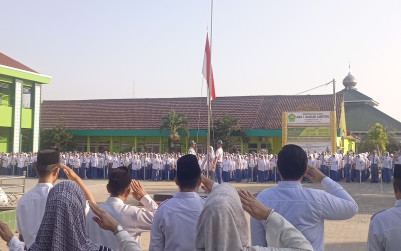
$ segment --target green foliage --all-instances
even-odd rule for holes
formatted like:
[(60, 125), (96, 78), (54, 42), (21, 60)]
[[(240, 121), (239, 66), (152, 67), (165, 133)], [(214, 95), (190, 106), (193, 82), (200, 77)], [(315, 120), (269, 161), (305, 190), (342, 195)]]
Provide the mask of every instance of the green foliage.
[(173, 144), (174, 148), (174, 151), (176, 151), (176, 147), (179, 142), (181, 138), (179, 134), (180, 131), (182, 131), (187, 135), (185, 136), (189, 137), (188, 124), (188, 120), (185, 114), (176, 113), (175, 110), (171, 110), (169, 113), (162, 117), (162, 124), (161, 122), (160, 130), (164, 129), (169, 131), (169, 145)]
[(245, 143), (249, 141), (249, 137), (246, 136), (246, 134), (245, 130), (239, 122), (238, 119), (228, 114), (225, 114), (224, 116), (216, 121), (214, 127), (214, 136), (215, 142), (218, 140), (222, 140), (224, 144), (223, 149), (224, 147), (226, 151), (232, 152), (233, 151), (234, 141), (232, 136), (239, 136)]
[(73, 139), (73, 134), (68, 133), (64, 124), (64, 118), (62, 117), (58, 117), (58, 123), (51, 129), (42, 129), (41, 132), (41, 140), (40, 145), (42, 150), (43, 149), (52, 148), (57, 149), (60, 151), (73, 151), (75, 147), (75, 143)]
[(389, 139), (387, 134), (384, 130), (382, 125), (378, 123), (376, 123), (368, 132), (366, 136), (362, 139), (359, 147), (359, 151), (362, 152), (369, 152), (373, 150), (377, 150), (378, 152), (382, 153), (386, 151), (386, 146), (389, 142)]
[(396, 135), (395, 135), (394, 131), (389, 128), (384, 128), (384, 130), (387, 134), (388, 138), (388, 142), (386, 146), (386, 150), (391, 153), (395, 152), (401, 149), (401, 143), (396, 139)]

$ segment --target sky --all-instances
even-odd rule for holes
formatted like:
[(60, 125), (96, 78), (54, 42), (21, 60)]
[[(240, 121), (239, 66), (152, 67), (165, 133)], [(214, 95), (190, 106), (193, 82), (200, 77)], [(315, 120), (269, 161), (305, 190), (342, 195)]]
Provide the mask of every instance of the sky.
[[(210, 16), (211, 0), (196, 0), (142, 1), (132, 0), (108, 1), (104, 0), (68, 1), (38, 0), (32, 1), (0, 0), (2, 12), (0, 16), (0, 51), (41, 73), (52, 77), (52, 83), (43, 88), (43, 100), (146, 98), (196, 97), (207, 94), (201, 74), (203, 62), (206, 34), (211, 32)], [(380, 103), (378, 108), (401, 121), (401, 113), (396, 102), (400, 96), (401, 68), (401, 0), (370, 0), (213, 0), (212, 60), (217, 96), (266, 95), (292, 95), (336, 79), (336, 90), (343, 89), (342, 80), (347, 75), (350, 61), (352, 74), (358, 79), (357, 89)], [(310, 92), (308, 94), (332, 94), (332, 86), (326, 86)]]

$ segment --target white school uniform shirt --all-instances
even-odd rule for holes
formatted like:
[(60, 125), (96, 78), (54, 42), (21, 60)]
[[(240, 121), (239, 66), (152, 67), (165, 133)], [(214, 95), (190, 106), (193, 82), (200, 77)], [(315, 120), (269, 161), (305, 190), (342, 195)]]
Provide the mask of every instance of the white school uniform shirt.
[(378, 165), (380, 162), (380, 160), (378, 156), (376, 154), (375, 156), (371, 156), (370, 155), (369, 160), (373, 166), (374, 163), (374, 165)]
[(354, 160), (355, 164), (355, 169), (358, 170), (363, 170), (365, 167), (365, 161), (363, 159), (359, 158), (355, 158)]
[(101, 158), (98, 158), (98, 168), (103, 168), (105, 165), (105, 159), (103, 157), (99, 157)]
[[(326, 190), (320, 190), (307, 188), (303, 188), (300, 182), (286, 181), (280, 181), (277, 187), (264, 190), (256, 198), (269, 208), (274, 208), (276, 212), (280, 214), (297, 228), (310, 242), (315, 250), (324, 250), (324, 220), (344, 220), (353, 217), (358, 211), (358, 205), (350, 195), (345, 191), (341, 185), (325, 176), (321, 183)], [(251, 218), (251, 229), (252, 245), (265, 247), (267, 246), (265, 228), (265, 222)]]
[(222, 170), (226, 172), (228, 172), (230, 169), (230, 161), (228, 159), (224, 159), (222, 165), (223, 165), (223, 169)]
[(97, 168), (99, 164), (99, 158), (97, 156), (93, 156), (95, 157), (92, 157), (90, 161), (91, 161), (91, 166)]
[(216, 155), (215, 155), (217, 159), (217, 161), (218, 163), (222, 163), (223, 161), (223, 150), (222, 148), (218, 148), (216, 151)]
[(338, 171), (339, 166), (338, 159), (336, 157), (332, 157), (330, 158), (331, 170), (335, 171)]
[(25, 164), (26, 160), (27, 159), (23, 156), (19, 157), (17, 157), (17, 166), (18, 168), (22, 168), (26, 166)]
[(28, 249), (35, 241), (36, 236), (42, 221), (46, 206), (47, 197), (49, 192), (54, 186), (50, 183), (38, 183), (36, 186), (22, 196), (18, 203), (16, 211), (17, 211), (17, 227), (19, 232), (23, 237), (26, 245)]
[(382, 165), (384, 169), (385, 168), (391, 169), (392, 168), (392, 164), (393, 160), (390, 156), (384, 156)]
[[(153, 201), (149, 195), (145, 195), (141, 200), (141, 203), (146, 207), (142, 208), (125, 204), (122, 200), (116, 197), (110, 197), (103, 203), (98, 206), (106, 211), (139, 243), (140, 243), (141, 232), (150, 231), (155, 213), (158, 207), (155, 201)], [(96, 215), (90, 210), (86, 218), (87, 222), (86, 227), (89, 237), (93, 242), (107, 247), (115, 251), (123, 250), (118, 245), (115, 239), (113, 232), (101, 229), (96, 222), (92, 218)]]
[(174, 195), (174, 197), (162, 203), (157, 211), (152, 225), (151, 236), (149, 251), (158, 251), (162, 250), (167, 251), (190, 251), (195, 250), (195, 241), (197, 221), (204, 207), (205, 199), (201, 198), (196, 192), (179, 192)]
[(115, 156), (117, 157), (112, 157), (112, 168), (114, 169), (120, 167), (120, 162), (121, 164), (119, 157)]
[(401, 200), (397, 200), (394, 208), (391, 208), (378, 213), (373, 216), (370, 223), (368, 238), (368, 251), (374, 251), (381, 250), (396, 251), (400, 250), (401, 244), (401, 223), (400, 225), (401, 217)]
[(194, 148), (192, 147), (190, 147), (188, 151), (188, 154), (191, 154), (196, 155), (196, 152)]

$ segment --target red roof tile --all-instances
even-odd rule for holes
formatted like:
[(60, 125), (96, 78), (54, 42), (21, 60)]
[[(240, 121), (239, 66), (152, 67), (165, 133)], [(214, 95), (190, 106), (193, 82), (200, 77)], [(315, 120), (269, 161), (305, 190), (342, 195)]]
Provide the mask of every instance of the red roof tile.
[(4, 54), (0, 52), (0, 65), (4, 65), (10, 67), (16, 68), (22, 70), (29, 71), (35, 73), (39, 73), (34, 70), (11, 58)]
[[(207, 111), (206, 98), (150, 98), (148, 99), (126, 99), (104, 100), (81, 100), (59, 101), (43, 101), (41, 119), (42, 128), (48, 129), (53, 127), (57, 122), (57, 117), (62, 116), (68, 129), (78, 130), (99, 129), (159, 129), (162, 117), (173, 109), (177, 112), (186, 114), (189, 122), (189, 129), (197, 129), (199, 120), (199, 129), (207, 129)], [(239, 120), (243, 127), (247, 129), (281, 129), (283, 111), (295, 111), (307, 109), (318, 111), (330, 111), (333, 107), (333, 95), (300, 95), (298, 96), (241, 96), (219, 97), (212, 101), (213, 119), (217, 119), (228, 113)], [(337, 95), (337, 122), (339, 122), (343, 100), (343, 95)]]

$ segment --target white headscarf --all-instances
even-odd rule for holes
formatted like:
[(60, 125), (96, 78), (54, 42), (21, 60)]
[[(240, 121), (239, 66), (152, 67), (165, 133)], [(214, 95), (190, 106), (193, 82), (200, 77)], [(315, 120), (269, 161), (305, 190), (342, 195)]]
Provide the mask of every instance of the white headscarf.
[(239, 196), (234, 187), (227, 183), (225, 183), (215, 187), (206, 201), (205, 206), (198, 220), (195, 246), (197, 250), (205, 250), (209, 251), (213, 250), (224, 251), (234, 251), (241, 250), (248, 245), (248, 224), (244, 214)]

